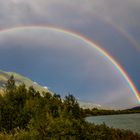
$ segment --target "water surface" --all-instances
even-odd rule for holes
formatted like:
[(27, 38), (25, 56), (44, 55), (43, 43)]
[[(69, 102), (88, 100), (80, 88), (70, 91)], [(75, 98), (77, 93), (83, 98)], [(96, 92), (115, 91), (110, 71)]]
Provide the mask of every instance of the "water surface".
[(97, 116), (87, 117), (86, 119), (87, 121), (92, 123), (99, 124), (105, 123), (107, 126), (115, 128), (123, 129), (128, 130), (128, 129), (134, 131), (132, 132), (136, 132), (140, 134), (140, 114), (124, 114), (122, 115), (113, 115)]

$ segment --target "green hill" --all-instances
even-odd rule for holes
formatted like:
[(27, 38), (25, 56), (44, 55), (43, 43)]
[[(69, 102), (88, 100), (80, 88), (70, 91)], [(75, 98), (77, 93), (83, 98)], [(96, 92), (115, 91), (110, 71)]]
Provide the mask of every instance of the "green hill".
[(27, 88), (31, 86), (33, 86), (35, 89), (36, 90), (40, 92), (44, 91), (47, 92), (48, 90), (48, 89), (43, 87), (35, 82), (34, 82), (30, 79), (14, 72), (7, 72), (0, 70), (0, 90), (3, 90), (5, 86), (5, 84), (11, 75), (13, 75), (17, 86), (18, 85), (19, 85), (23, 83), (25, 84)]

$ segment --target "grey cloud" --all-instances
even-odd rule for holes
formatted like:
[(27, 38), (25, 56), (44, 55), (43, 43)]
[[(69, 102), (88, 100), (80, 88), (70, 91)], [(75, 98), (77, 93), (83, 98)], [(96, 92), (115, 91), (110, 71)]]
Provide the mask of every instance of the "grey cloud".
[(42, 24), (47, 25), (53, 25), (63, 27), (70, 29), (72, 29), (81, 28), (77, 31), (79, 31), (83, 29), (88, 30), (92, 28), (98, 28), (98, 26), (94, 24), (97, 17), (97, 19), (102, 19), (101, 23), (102, 22), (106, 21), (115, 24), (120, 27), (125, 29), (126, 31), (130, 31), (135, 28), (140, 28), (139, 22), (140, 16), (140, 10), (139, 5), (140, 7), (140, 1), (136, 0), (127, 0), (123, 1), (119, 0), (118, 1), (112, 0), (79, 0), (75, 1), (61, 0), (23, 0), (8, 0), (6, 1), (0, 1), (0, 26), (1, 28), (21, 25)]
[[(92, 38), (93, 34), (90, 33), (92, 33), (92, 29), (96, 29), (100, 30), (100, 26), (99, 26), (101, 22), (105, 22), (107, 24), (110, 22), (119, 27), (120, 27), (131, 34), (135, 28), (135, 31), (135, 32), (139, 32), (136, 29), (140, 27), (139, 21), (140, 17), (140, 10), (139, 5), (140, 7), (140, 1), (138, 0), (127, 0), (123, 1), (119, 0), (118, 1), (112, 0), (79, 0), (75, 1), (61, 0), (23, 0), (8, 0), (4, 1), (0, 1), (0, 26), (1, 28), (8, 27), (24, 25), (53, 25), (71, 30), (71, 29), (84, 34)], [(89, 31), (83, 33), (82, 30), (84, 30)], [(108, 32), (103, 30), (106, 34), (110, 34)], [(135, 39), (139, 41), (139, 37), (138, 39), (134, 36)], [(133, 38), (133, 33), (132, 36)]]
[[(13, 23), (24, 22), (21, 20), (25, 19), (27, 23), (30, 21), (36, 22), (40, 19), (44, 22), (48, 20), (49, 21), (53, 23), (54, 21), (54, 24), (61, 23), (62, 25), (67, 23), (67, 25), (74, 23), (76, 24), (78, 20), (82, 22), (86, 22), (86, 20), (90, 20), (94, 14), (103, 18), (110, 20), (115, 23), (124, 24), (127, 26), (128, 22), (128, 21), (133, 24), (133, 19), (138, 20), (138, 18), (134, 16), (135, 14), (139, 12), (139, 8), (140, 2), (137, 0), (132, 0), (134, 1), (129, 0), (125, 1), (105, 0), (103, 1), (99, 0), (99, 1), (95, 0), (91, 1), (92, 0), (87, 0), (85, 3), (85, 0), (70, 1), (66, 0), (29, 0), (31, 1), (23, 0), (18, 1), (14, 0), (9, 0), (5, 1), (1, 1), (1, 6), (0, 4), (1, 13), (0, 11), (2, 17), (7, 17), (7, 20), (10, 19), (9, 22), (15, 22)], [(135, 24), (137, 23), (136, 21)]]

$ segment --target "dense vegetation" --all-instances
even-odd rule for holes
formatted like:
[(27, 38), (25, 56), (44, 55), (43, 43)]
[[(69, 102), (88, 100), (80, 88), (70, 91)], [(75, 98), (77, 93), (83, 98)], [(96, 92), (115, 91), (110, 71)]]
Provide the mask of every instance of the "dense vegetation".
[(17, 86), (15, 84), (14, 78), (15, 77), (11, 76), (6, 85), (5, 90), (4, 89), (5, 94), (0, 95), (0, 140), (58, 140), (139, 140), (140, 136), (129, 131), (121, 130), (117, 129), (109, 128), (104, 124), (100, 125), (96, 125), (85, 122), (84, 117), (83, 119), (84, 114), (84, 110), (80, 108), (78, 103), (74, 96), (70, 95), (66, 96), (62, 101), (60, 95), (47, 93), (43, 92), (41, 94), (32, 87), (27, 89), (24, 84)]
[(129, 114), (140, 113), (140, 109), (134, 109), (136, 108), (131, 109), (121, 110), (111, 110), (99, 109), (95, 108), (91, 109), (87, 108), (88, 109), (84, 109), (82, 113), (83, 117), (92, 116), (108, 115), (114, 115), (125, 114)]

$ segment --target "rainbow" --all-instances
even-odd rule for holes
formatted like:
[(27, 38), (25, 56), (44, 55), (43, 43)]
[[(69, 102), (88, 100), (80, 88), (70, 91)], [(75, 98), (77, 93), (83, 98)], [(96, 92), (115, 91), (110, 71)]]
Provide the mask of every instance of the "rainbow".
[(96, 15), (93, 16), (100, 20), (104, 23), (105, 23), (116, 30), (116, 31), (125, 37), (133, 46), (133, 48), (134, 46), (136, 50), (140, 51), (140, 46), (138, 42), (132, 37), (133, 36), (129, 34), (129, 33), (119, 26), (116, 26), (118, 25), (114, 23), (105, 18), (102, 18)]
[(0, 30), (1, 34), (3, 32), (9, 32), (17, 30), (22, 30), (34, 28), (33, 29), (39, 28), (37, 29), (44, 29), (51, 30), (57, 32), (63, 33), (71, 36), (75, 38), (84, 42), (92, 47), (105, 57), (116, 69), (122, 76), (125, 80), (134, 94), (139, 104), (140, 104), (140, 95), (137, 89), (132, 81), (126, 72), (118, 62), (109, 54), (103, 49), (95, 43), (87, 38), (78, 33), (75, 33), (75, 32), (64, 29), (51, 26), (18, 26), (20, 27), (15, 27), (6, 29), (2, 29)]

